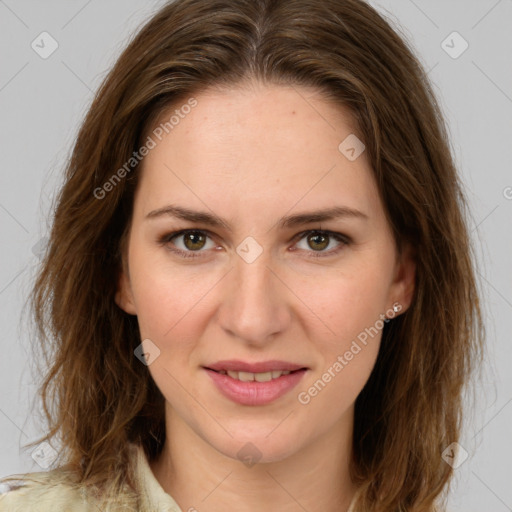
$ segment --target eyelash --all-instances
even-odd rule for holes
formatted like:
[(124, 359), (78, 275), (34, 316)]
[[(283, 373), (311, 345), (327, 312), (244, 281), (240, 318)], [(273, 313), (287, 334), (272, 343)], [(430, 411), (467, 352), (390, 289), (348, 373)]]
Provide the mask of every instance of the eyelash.
[[(318, 258), (332, 256), (337, 254), (352, 242), (349, 237), (340, 233), (318, 229), (308, 230), (297, 234), (293, 239), (296, 243), (303, 239), (307, 234), (320, 234), (332, 238), (341, 243), (336, 248), (326, 252), (322, 251), (306, 251), (312, 254), (307, 257)], [(169, 247), (168, 244), (175, 238), (191, 233), (198, 233), (212, 238), (212, 234), (208, 230), (196, 229), (186, 229), (165, 234), (158, 239), (159, 244), (166, 247), (169, 250), (185, 258), (193, 258), (202, 257), (201, 253), (206, 251), (201, 250), (193, 251), (186, 251), (176, 248)]]

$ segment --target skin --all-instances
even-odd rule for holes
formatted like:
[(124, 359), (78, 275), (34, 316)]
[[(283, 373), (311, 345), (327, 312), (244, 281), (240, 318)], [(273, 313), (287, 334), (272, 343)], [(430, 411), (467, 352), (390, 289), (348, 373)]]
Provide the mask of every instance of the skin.
[[(210, 89), (195, 96), (198, 105), (146, 155), (134, 203), (124, 270), (120, 276), (116, 302), (126, 312), (137, 316), (143, 340), (150, 339), (161, 352), (147, 368), (166, 399), (167, 440), (161, 456), (150, 465), (158, 481), (183, 509), (213, 512), (229, 510), (334, 511), (347, 510), (356, 490), (349, 473), (355, 400), (370, 376), (380, 345), (380, 330), (307, 405), (299, 402), (298, 393), (306, 391), (349, 349), (359, 333), (372, 326), (398, 302), (402, 313), (410, 306), (414, 283), (415, 263), (407, 246), (400, 257), (365, 152), (352, 162), (337, 149), (341, 141), (357, 131), (349, 112), (324, 100), (316, 90), (300, 87), (252, 85), (225, 90)], [(221, 395), (202, 366), (228, 359), (249, 361), (286, 360), (309, 368), (298, 386), (274, 402), (263, 406), (238, 405)], [(362, 211), (368, 218), (346, 217), (282, 229), (276, 222), (283, 216), (335, 206), (346, 206)], [(146, 220), (147, 213), (171, 204), (218, 215), (228, 222), (231, 230), (178, 219), (168, 214)], [(201, 243), (185, 245), (183, 236), (161, 245), (160, 237), (182, 229), (206, 229), (212, 234)], [(235, 250), (248, 235), (255, 239), (264, 252), (249, 264)], [(346, 234), (352, 240), (347, 246), (329, 237), (329, 246), (300, 233), (320, 229)], [(262, 458), (251, 467), (242, 463), (236, 453), (250, 441)], [(185, 258), (171, 251), (172, 247), (191, 252), (200, 246), (198, 258)]]

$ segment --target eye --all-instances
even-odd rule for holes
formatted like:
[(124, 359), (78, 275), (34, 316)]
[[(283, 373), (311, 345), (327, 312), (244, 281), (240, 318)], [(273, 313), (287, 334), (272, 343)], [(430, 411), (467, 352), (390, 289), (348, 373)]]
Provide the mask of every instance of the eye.
[[(341, 251), (343, 247), (349, 244), (350, 240), (347, 236), (337, 233), (322, 230), (306, 231), (298, 235), (300, 239), (296, 247), (311, 253), (310, 256), (315, 257), (321, 257), (334, 255)], [(303, 241), (306, 246), (299, 246)], [(330, 250), (325, 250), (330, 247)]]
[[(185, 258), (201, 257), (204, 252), (209, 249), (213, 249), (217, 246), (213, 241), (208, 231), (193, 229), (189, 229), (165, 234), (157, 241), (169, 250)], [(298, 234), (294, 237), (300, 241), (295, 245), (293, 251), (297, 249), (308, 252), (308, 257), (325, 257), (334, 255), (340, 252), (344, 246), (349, 245), (351, 241), (349, 237), (340, 233), (333, 232), (322, 230), (310, 230)], [(300, 247), (300, 244), (306, 242), (306, 247)]]
[[(162, 245), (164, 245), (172, 251), (177, 253), (185, 257), (196, 257), (201, 255), (193, 253), (205, 252), (202, 249), (211, 249), (215, 247), (215, 245), (206, 231), (200, 230), (182, 230), (184, 231), (175, 232), (164, 235), (159, 241)], [(208, 240), (210, 241), (210, 245), (207, 244)]]

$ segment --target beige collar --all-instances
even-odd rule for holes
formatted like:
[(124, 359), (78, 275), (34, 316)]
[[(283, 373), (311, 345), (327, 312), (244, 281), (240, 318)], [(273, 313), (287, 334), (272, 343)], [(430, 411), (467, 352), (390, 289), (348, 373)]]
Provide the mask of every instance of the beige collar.
[(141, 500), (142, 506), (142, 510), (147, 510), (153, 512), (182, 512), (178, 505), (170, 495), (166, 493), (154, 475), (142, 447), (138, 445), (133, 445), (136, 455), (136, 469), (137, 481), (140, 485), (142, 490)]

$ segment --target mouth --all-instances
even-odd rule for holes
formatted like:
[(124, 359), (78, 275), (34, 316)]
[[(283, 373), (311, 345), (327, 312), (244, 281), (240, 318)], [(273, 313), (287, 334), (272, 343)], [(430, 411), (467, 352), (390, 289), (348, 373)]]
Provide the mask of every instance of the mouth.
[(309, 368), (301, 365), (282, 361), (271, 361), (252, 363), (230, 360), (232, 361), (221, 361), (203, 368), (210, 377), (222, 395), (241, 405), (264, 405), (272, 402), (285, 395), (298, 384)]
[(206, 367), (207, 370), (213, 371), (221, 375), (228, 375), (230, 378), (244, 382), (268, 382), (289, 374), (299, 372), (307, 368), (303, 368), (296, 370), (291, 371), (289, 370), (275, 370), (264, 372), (258, 372), (258, 373), (242, 371), (225, 370), (221, 370), (217, 371)]

